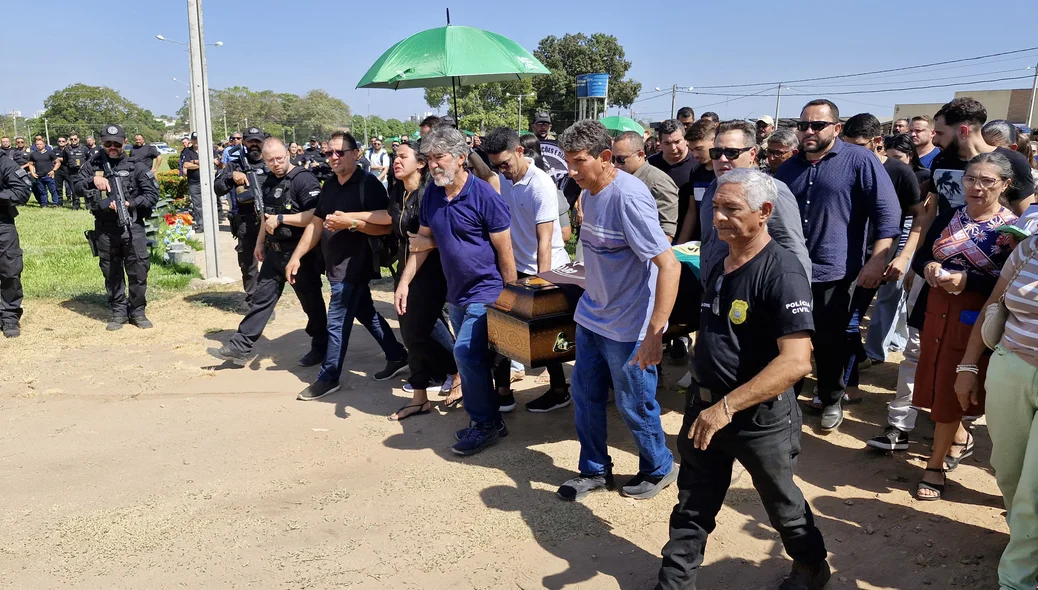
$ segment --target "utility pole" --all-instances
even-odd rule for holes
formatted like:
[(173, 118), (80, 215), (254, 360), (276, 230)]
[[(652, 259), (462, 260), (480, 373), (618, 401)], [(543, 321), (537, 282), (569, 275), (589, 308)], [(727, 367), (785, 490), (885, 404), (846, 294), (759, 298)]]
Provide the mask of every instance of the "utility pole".
[(671, 115), (671, 119), (675, 118), (676, 108), (676, 98), (677, 86), (675, 83), (672, 87), (672, 92)]
[(781, 97), (781, 92), (782, 86), (780, 82), (777, 87), (775, 114), (774, 121), (775, 119), (775, 125), (776, 129), (778, 128), (779, 114), (780, 105)]
[(192, 105), (193, 125), (198, 135), (199, 162), (200, 182), (204, 223), (204, 242), (207, 280), (219, 279), (220, 275), (218, 249), (218, 236), (219, 226), (217, 214), (218, 209), (212, 185), (214, 172), (211, 115), (209, 105), (210, 100), (205, 57), (205, 49), (202, 18), (202, 0), (187, 0), (189, 32), (189, 53), (191, 78), (190, 99)]
[(46, 143), (49, 147), (51, 144), (49, 136), (49, 129), (48, 122), (47, 118), (44, 118), (45, 128)]
[(1033, 118), (1036, 102), (1036, 93), (1038, 93), (1038, 64), (1035, 64), (1035, 71), (1030, 103), (1030, 107), (1027, 114), (1027, 126), (1033, 130)]
[(222, 116), (223, 122), (224, 138), (229, 137), (227, 126), (226, 111), (225, 108)]

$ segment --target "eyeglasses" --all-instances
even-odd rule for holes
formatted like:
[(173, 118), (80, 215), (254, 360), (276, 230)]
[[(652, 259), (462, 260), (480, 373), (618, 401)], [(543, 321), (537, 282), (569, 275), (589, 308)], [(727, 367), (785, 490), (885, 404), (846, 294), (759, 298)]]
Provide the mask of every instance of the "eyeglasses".
[(996, 187), (1003, 180), (989, 177), (978, 177), (971, 175), (964, 175), (962, 178), (962, 182), (965, 187), (971, 187), (979, 185), (984, 189), (991, 189)]
[(511, 163), (511, 159), (510, 158), (497, 164), (491, 163), (490, 166), (493, 170), (500, 171), (506, 167), (510, 167)]
[(720, 315), (720, 296), (723, 283), (724, 276), (722, 273), (718, 278), (715, 284), (715, 296), (712, 302), (711, 310), (714, 315)]
[(791, 150), (772, 150), (770, 149), (766, 151), (768, 157), (773, 157), (777, 158), (785, 155), (791, 153)]
[(798, 121), (796, 125), (797, 131), (805, 132), (809, 129), (815, 132), (819, 132), (830, 126), (835, 125), (835, 122), (827, 121)]
[(119, 142), (111, 141), (107, 141), (102, 144), (106, 148), (119, 148), (123, 147), (123, 143)]
[(709, 148), (709, 155), (712, 160), (719, 160), (722, 155), (729, 161), (733, 161), (738, 158), (742, 154), (752, 149), (756, 146), (748, 146), (750, 147), (738, 148)]

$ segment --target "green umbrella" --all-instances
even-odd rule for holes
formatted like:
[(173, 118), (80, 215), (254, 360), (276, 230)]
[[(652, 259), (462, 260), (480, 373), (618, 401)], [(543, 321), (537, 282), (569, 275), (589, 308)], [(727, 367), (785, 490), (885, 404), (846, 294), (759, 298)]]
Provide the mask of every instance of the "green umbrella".
[(551, 73), (542, 63), (524, 48), (506, 37), (492, 32), (465, 26), (450, 26), (448, 13), (448, 25), (419, 32), (395, 44), (379, 58), (357, 84), (357, 88), (376, 88), (401, 89), (437, 87), (451, 85), (455, 106), (455, 120), (457, 115), (456, 86), (516, 80)]
[(644, 135), (644, 128), (638, 123), (631, 118), (620, 116), (603, 117), (599, 120), (611, 134), (609, 135), (616, 136), (627, 131), (633, 131)]

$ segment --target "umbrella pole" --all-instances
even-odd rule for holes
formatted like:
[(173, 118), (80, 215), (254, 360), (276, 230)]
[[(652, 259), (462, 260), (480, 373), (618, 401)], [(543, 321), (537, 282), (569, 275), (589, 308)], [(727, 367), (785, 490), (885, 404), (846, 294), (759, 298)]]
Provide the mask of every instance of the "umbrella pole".
[(456, 81), (456, 77), (452, 77), (452, 98), (454, 105), (454, 118), (460, 129), (460, 119), (458, 115)]

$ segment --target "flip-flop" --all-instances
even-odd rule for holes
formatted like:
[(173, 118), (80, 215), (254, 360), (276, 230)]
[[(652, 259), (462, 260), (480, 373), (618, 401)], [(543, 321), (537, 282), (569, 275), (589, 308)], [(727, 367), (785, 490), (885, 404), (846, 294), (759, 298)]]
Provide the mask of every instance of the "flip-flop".
[(952, 447), (964, 447), (963, 451), (957, 458), (947, 454), (945, 458), (946, 473), (952, 471), (960, 464), (960, 462), (964, 459), (973, 455), (974, 451), (974, 438), (972, 434), (968, 432), (968, 437), (966, 443), (952, 443)]
[[(402, 421), (413, 416), (419, 415), (423, 415), (431, 413), (431, 405), (429, 401), (426, 401), (421, 404), (411, 405), (407, 405), (397, 410), (394, 414), (398, 416), (398, 417), (394, 419), (392, 414), (386, 418), (390, 421)], [(399, 417), (399, 414), (404, 411), (411, 408), (422, 408), (428, 404), (430, 404), (430, 410), (421, 410), (405, 415), (407, 416)]]
[(460, 379), (455, 379), (445, 401), (444, 407), (450, 409), (458, 406), (463, 400), (462, 394), (452, 400), (451, 397), (456, 390), (461, 393), (462, 384), (460, 383)]
[[(934, 501), (942, 499), (946, 484), (946, 475), (944, 475), (945, 483), (938, 484), (934, 484), (923, 481), (918, 482), (915, 498), (920, 501)], [(925, 490), (935, 492), (936, 496), (920, 496), (918, 491)], [(947, 473), (943, 470), (934, 468), (925, 468), (924, 471), (937, 472), (944, 474)]]

